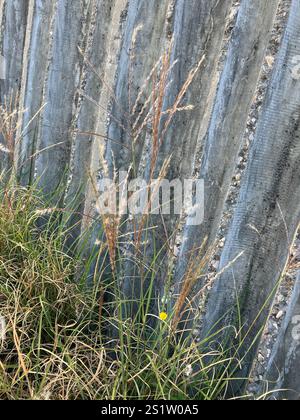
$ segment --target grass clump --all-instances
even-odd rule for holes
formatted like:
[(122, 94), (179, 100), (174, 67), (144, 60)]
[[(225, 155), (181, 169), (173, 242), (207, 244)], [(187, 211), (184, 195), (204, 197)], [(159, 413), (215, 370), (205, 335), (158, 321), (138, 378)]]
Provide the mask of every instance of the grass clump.
[[(34, 188), (26, 189), (15, 187), (7, 187), (0, 189), (0, 399), (9, 399), (208, 399), (222, 398), (227, 385), (227, 379), (213, 376), (217, 366), (225, 362), (221, 354), (214, 358), (214, 364), (204, 366), (205, 355), (200, 352), (201, 345), (194, 340), (176, 345), (173, 315), (163, 311), (159, 317), (149, 314), (125, 319), (121, 312), (124, 302), (117, 292), (107, 305), (103, 299), (103, 292), (109, 282), (101, 277), (94, 288), (87, 288), (83, 277), (78, 282), (78, 267), (82, 263), (79, 256), (69, 256), (65, 250), (66, 233), (61, 226), (50, 222), (42, 230), (38, 228), (41, 215), (47, 211)], [(147, 322), (147, 317), (157, 318), (155, 323)]]

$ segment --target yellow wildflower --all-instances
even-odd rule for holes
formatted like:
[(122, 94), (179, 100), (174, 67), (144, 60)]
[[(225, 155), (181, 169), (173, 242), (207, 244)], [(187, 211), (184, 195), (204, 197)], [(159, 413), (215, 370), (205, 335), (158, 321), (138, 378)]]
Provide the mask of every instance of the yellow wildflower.
[(159, 318), (163, 321), (164, 321), (168, 318), (168, 314), (165, 312), (161, 312), (159, 316)]

